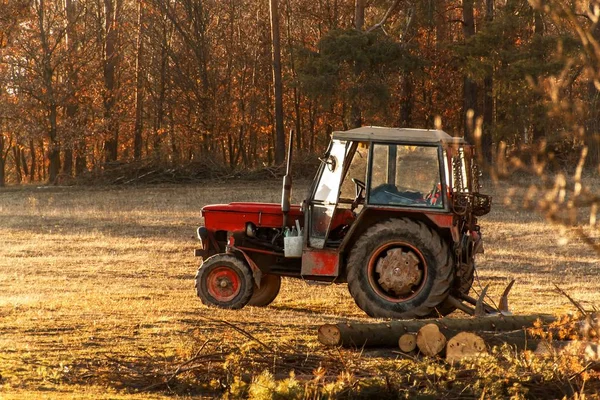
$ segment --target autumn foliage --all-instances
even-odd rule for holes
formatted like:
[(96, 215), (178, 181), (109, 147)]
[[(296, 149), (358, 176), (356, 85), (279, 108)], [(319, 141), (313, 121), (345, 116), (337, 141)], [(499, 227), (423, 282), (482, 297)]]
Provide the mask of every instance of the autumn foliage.
[[(17, 0), (1, 0), (0, 17), (0, 184), (38, 181), (57, 182), (134, 161), (149, 160), (155, 165), (177, 168), (208, 160), (224, 169), (253, 169), (274, 163), (277, 158), (272, 80), (271, 33), (268, 1), (226, 0), (139, 1), (125, 0)], [(599, 1), (479, 0), (410, 1), (278, 0), (283, 82), (284, 127), (297, 131), (295, 147), (306, 155), (322, 153), (331, 131), (363, 125), (379, 125), (434, 128), (437, 119), (448, 133), (471, 136), (480, 129), (483, 154), (493, 163), (501, 142), (512, 148), (542, 143), (546, 152), (556, 154), (566, 164), (572, 163), (571, 152), (587, 145), (589, 158), (594, 164), (599, 160), (598, 61), (600, 57)]]

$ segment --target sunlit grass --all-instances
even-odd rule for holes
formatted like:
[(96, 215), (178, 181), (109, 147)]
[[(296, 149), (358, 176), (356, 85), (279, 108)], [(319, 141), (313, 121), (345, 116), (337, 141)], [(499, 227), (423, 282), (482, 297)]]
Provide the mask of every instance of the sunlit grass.
[[(239, 311), (205, 308), (195, 296), (193, 278), (199, 262), (192, 256), (196, 244), (195, 229), (200, 223), (200, 209), (204, 204), (237, 201), (280, 201), (279, 181), (253, 183), (229, 182), (198, 185), (116, 188), (11, 188), (0, 192), (0, 285), (0, 393), (2, 398), (149, 398), (160, 397), (160, 393), (131, 394), (116, 383), (106, 366), (115, 360), (126, 360), (130, 357), (146, 357), (166, 363), (188, 358), (205, 338), (211, 338), (226, 347), (242, 345), (248, 338), (217, 321), (231, 322), (268, 345), (292, 346), (300, 352), (308, 350), (322, 357), (331, 354), (317, 343), (316, 329), (320, 324), (347, 320), (370, 321), (363, 312), (357, 308), (344, 285), (313, 284), (285, 278), (279, 297), (266, 309), (247, 307)], [(572, 309), (569, 301), (555, 292), (554, 283), (587, 304), (599, 304), (600, 260), (597, 254), (568, 229), (563, 231), (533, 213), (505, 206), (499, 200), (492, 213), (480, 220), (485, 240), (485, 254), (478, 258), (478, 288), (489, 284), (491, 297), (496, 300), (510, 279), (518, 280), (510, 297), (513, 311), (517, 313), (549, 312)], [(392, 363), (398, 355), (387, 358), (372, 357), (359, 361), (366, 365)], [(294, 187), (294, 201), (299, 202), (305, 193), (309, 182), (299, 182)], [(74, 376), (68, 369), (77, 365), (87, 373)], [(500, 200), (504, 194), (499, 187), (494, 195)], [(204, 389), (219, 392), (219, 387)], [(183, 395), (190, 389), (176, 391)]]

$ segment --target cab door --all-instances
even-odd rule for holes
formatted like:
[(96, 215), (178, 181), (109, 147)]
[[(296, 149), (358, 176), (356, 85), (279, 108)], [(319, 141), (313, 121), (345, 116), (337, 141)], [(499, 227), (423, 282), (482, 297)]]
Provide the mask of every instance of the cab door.
[(339, 255), (337, 249), (329, 249), (325, 246), (334, 214), (338, 203), (342, 179), (347, 168), (345, 162), (350, 151), (350, 143), (338, 140), (333, 140), (320, 167), (318, 177), (313, 185), (311, 195), (308, 201), (305, 215), (306, 243), (304, 247), (302, 258), (302, 276), (328, 276), (333, 278), (337, 277), (339, 270)]
[(346, 141), (333, 140), (331, 145), (323, 160), (319, 171), (320, 175), (313, 187), (312, 195), (310, 198), (308, 206), (308, 234), (307, 247), (318, 249), (324, 248), (333, 215), (337, 206), (344, 169), (344, 163), (348, 150), (348, 146)]

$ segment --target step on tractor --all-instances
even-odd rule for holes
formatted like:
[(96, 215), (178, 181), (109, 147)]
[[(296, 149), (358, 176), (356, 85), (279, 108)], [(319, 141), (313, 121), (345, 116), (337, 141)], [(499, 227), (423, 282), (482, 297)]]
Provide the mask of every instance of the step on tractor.
[(356, 304), (370, 316), (388, 318), (421, 318), (444, 316), (457, 309), (473, 314), (482, 304), (468, 295), (474, 280), (476, 254), (483, 252), (482, 236), (477, 218), (490, 212), (491, 197), (480, 193), (480, 172), (475, 162), (474, 147), (461, 138), (451, 136), (441, 130), (363, 127), (334, 133), (306, 199), (299, 205), (290, 205), (292, 142), (290, 138), (281, 204), (240, 202), (205, 206), (202, 210), (205, 224), (196, 231), (202, 246), (194, 253), (203, 259), (195, 280), (197, 294), (205, 305), (237, 310), (247, 305), (262, 307), (271, 303), (279, 293), (282, 277), (346, 284)]

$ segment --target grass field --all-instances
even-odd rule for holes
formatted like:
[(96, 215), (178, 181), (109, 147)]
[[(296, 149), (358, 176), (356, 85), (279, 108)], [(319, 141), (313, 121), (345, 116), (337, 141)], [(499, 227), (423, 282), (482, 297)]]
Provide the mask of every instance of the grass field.
[[(192, 255), (196, 244), (195, 229), (200, 223), (200, 209), (205, 204), (236, 201), (280, 201), (279, 181), (244, 183), (233, 181), (190, 186), (166, 186), (114, 188), (32, 187), (4, 188), (0, 193), (0, 398), (156, 398), (193, 395), (220, 396), (230, 391), (235, 398), (235, 386), (266, 369), (275, 373), (275, 378), (263, 377), (265, 387), (271, 387), (279, 372), (286, 377), (293, 368), (298, 378), (284, 383), (294, 386), (305, 376), (336, 376), (330, 383), (347, 387), (337, 393), (352, 394), (351, 374), (355, 380), (406, 367), (398, 354), (324, 349), (316, 340), (316, 329), (321, 323), (354, 320), (369, 321), (355, 305), (345, 285), (313, 285), (297, 280), (284, 280), (280, 296), (266, 309), (248, 307), (237, 312), (205, 308), (195, 296), (193, 278), (199, 263)], [(563, 229), (520, 207), (519, 195), (500, 186), (490, 189), (496, 198), (492, 212), (481, 220), (485, 241), (485, 254), (479, 258), (478, 276), (482, 285), (490, 284), (491, 295), (496, 298), (511, 278), (517, 280), (511, 296), (512, 310), (517, 313), (562, 312), (574, 309), (567, 299), (555, 291), (554, 283), (589, 307), (600, 304), (600, 257), (580, 236), (576, 227)], [(299, 202), (308, 184), (304, 182), (295, 185), (294, 199)], [(486, 397), (484, 388), (474, 386), (462, 395)], [(598, 232), (584, 229), (598, 245)], [(256, 385), (246, 395), (261, 397)], [(428, 385), (422, 393), (436, 393)], [(312, 397), (304, 385), (303, 397)], [(336, 394), (332, 385), (325, 388)]]

